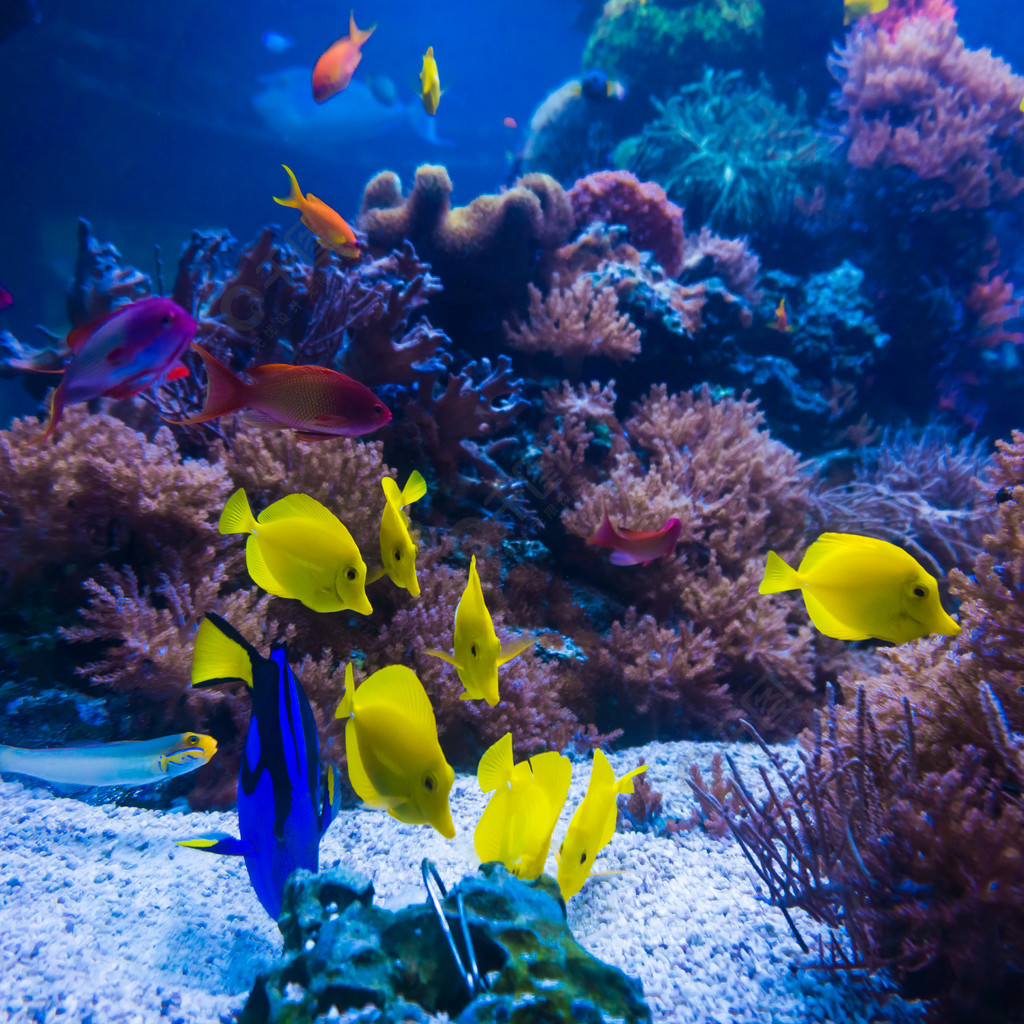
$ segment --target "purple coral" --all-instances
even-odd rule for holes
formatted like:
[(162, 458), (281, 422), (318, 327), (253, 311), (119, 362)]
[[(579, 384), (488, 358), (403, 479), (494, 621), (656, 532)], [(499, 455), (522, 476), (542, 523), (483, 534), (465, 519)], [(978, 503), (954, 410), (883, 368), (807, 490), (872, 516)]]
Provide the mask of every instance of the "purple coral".
[(682, 269), (684, 247), (683, 210), (670, 200), (661, 186), (653, 182), (642, 182), (630, 171), (609, 170), (596, 172), (578, 180), (567, 193), (579, 228), (596, 221), (627, 226), (630, 242), (640, 250), (650, 251), (669, 276), (675, 277)]
[(900, 22), (892, 34), (866, 23), (851, 33), (830, 64), (842, 87), (836, 105), (848, 118), (842, 130), (848, 142), (848, 160), (856, 167), (905, 167), (921, 181), (938, 183), (942, 191), (932, 202), (932, 209), (982, 208), (1014, 198), (1024, 190), (1024, 177), (1015, 171), (1024, 161), (1024, 138), (1020, 130), (1020, 105), (1024, 80), (987, 49), (968, 50), (959, 36), (955, 22), (918, 15)]

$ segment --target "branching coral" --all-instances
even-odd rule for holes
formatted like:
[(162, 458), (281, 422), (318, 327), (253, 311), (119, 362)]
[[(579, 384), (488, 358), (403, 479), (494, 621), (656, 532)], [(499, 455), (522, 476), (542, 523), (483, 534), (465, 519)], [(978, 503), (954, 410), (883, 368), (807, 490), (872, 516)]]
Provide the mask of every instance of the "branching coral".
[(849, 144), (848, 159), (855, 168), (905, 168), (916, 178), (915, 201), (929, 203), (932, 210), (990, 207), (992, 203), (1005, 203), (1024, 191), (1024, 144), (1021, 140), (1019, 104), (1024, 93), (1024, 80), (987, 49), (967, 50), (954, 22), (919, 15), (900, 21), (892, 33), (868, 25), (858, 26), (831, 62), (832, 70), (842, 87), (835, 105), (847, 117), (842, 130)]
[(578, 377), (583, 359), (588, 356), (601, 356), (617, 361), (629, 360), (639, 353), (641, 333), (626, 316), (618, 312), (616, 291), (608, 286), (596, 288), (591, 278), (582, 275), (570, 287), (554, 289), (545, 296), (531, 284), (529, 288), (530, 302), (527, 322), (517, 321), (505, 324), (506, 340), (515, 348), (529, 352), (543, 351), (562, 357), (569, 377)]
[(746, 238), (727, 238), (717, 235), (705, 226), (695, 235), (687, 236), (685, 242), (682, 269), (687, 274), (699, 273), (704, 277), (703, 269), (709, 263), (711, 273), (721, 277), (731, 291), (755, 305), (761, 301), (762, 293), (758, 286), (761, 259), (752, 251)]
[(626, 226), (630, 243), (640, 250), (649, 251), (670, 277), (676, 276), (681, 269), (684, 243), (683, 210), (669, 200), (661, 186), (651, 181), (642, 182), (630, 172), (606, 170), (593, 173), (576, 181), (567, 194), (573, 210), (577, 227), (581, 228), (596, 221)]
[(665, 103), (653, 99), (659, 115), (638, 135), (624, 141), (616, 151), (616, 163), (635, 172), (641, 178), (660, 182), (673, 200), (685, 208), (688, 220), (730, 234), (748, 234), (758, 239), (790, 216), (794, 197), (821, 181), (827, 150), (824, 140), (812, 130), (801, 102), (793, 114), (773, 99), (766, 83), (752, 89), (744, 85), (741, 74), (707, 71), (700, 82), (684, 87)]

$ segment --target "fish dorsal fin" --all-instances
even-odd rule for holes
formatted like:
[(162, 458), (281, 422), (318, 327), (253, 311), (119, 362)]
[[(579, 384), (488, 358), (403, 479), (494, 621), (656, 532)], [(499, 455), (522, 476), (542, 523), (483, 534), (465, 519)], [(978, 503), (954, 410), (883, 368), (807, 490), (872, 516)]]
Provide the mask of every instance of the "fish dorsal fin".
[(412, 670), (403, 665), (389, 665), (375, 672), (361, 684), (358, 691), (356, 716), (360, 707), (365, 707), (372, 703), (376, 705), (385, 704), (407, 717), (411, 724), (433, 730), (436, 724), (432, 707), (421, 682)]
[(821, 557), (838, 548), (842, 550), (903, 555), (910, 558), (902, 548), (882, 539), (851, 533), (826, 532), (820, 535), (808, 550), (800, 567), (801, 572), (811, 569)]
[(272, 574), (267, 566), (260, 544), (260, 538), (255, 535), (250, 535), (246, 543), (246, 563), (249, 574), (258, 587), (276, 596), (284, 598), (295, 598), (296, 596)]
[(588, 793), (591, 788), (606, 786), (615, 787), (615, 777), (613, 768), (602, 750), (594, 748), (591, 776), (588, 786)]
[(825, 635), (838, 639), (851, 641), (867, 639), (869, 634), (851, 627), (840, 621), (817, 599), (809, 588), (805, 588), (802, 592), (806, 607), (812, 621), (816, 628)]
[[(242, 679), (250, 689), (253, 684), (252, 657), (256, 652), (244, 641), (230, 635), (222, 626), (227, 624), (224, 620), (207, 616), (201, 623), (197, 632), (194, 647), (191, 674), (192, 686), (209, 684), (215, 681), (234, 679)], [(230, 633), (237, 632), (229, 626)]]
[(513, 768), (513, 745), (511, 732), (506, 732), (502, 737), (488, 748), (480, 759), (478, 770), (478, 778), (482, 793), (487, 793), (505, 786), (512, 774)]
[(556, 751), (546, 751), (531, 757), (529, 761), (538, 784), (557, 806), (559, 812), (567, 797), (572, 773), (572, 765), (570, 760)]
[(401, 507), (401, 495), (396, 481), (389, 477), (383, 477), (381, 482), (386, 501), (400, 509)]
[(355, 688), (354, 675), (351, 662), (346, 664), (344, 675), (343, 696), (335, 712), (335, 719), (346, 718), (351, 716), (354, 704)]
[(73, 354), (78, 354), (84, 345), (98, 328), (122, 312), (125, 307), (119, 307), (118, 309), (103, 315), (87, 323), (74, 328), (65, 338), (65, 343)]
[(400, 503), (403, 507), (413, 503), (421, 499), (425, 496), (427, 489), (425, 478), (418, 470), (414, 470), (410, 475), (401, 493)]
[(335, 515), (320, 502), (306, 494), (297, 493), (286, 496), (264, 509), (257, 518), (257, 523), (262, 524), (293, 518), (303, 518), (317, 522), (334, 529), (345, 529)]

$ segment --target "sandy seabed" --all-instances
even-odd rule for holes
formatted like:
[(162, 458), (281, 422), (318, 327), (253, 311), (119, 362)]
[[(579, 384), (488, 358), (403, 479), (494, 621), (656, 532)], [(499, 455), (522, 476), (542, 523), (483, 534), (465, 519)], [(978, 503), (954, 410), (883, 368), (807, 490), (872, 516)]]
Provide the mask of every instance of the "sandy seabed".
[[(230, 1022), (242, 1007), (256, 975), (271, 965), (282, 949), (280, 934), (255, 899), (241, 859), (219, 857), (175, 846), (172, 841), (211, 831), (238, 832), (235, 814), (155, 811), (111, 804), (96, 806), (54, 795), (42, 785), (0, 780), (0, 1020), (13, 1023)], [(737, 845), (694, 830), (676, 839), (617, 833), (597, 863), (600, 870), (621, 872), (592, 880), (568, 905), (569, 927), (588, 951), (640, 979), (655, 1021), (691, 1024), (810, 1024), (816, 1022), (899, 1024), (921, 1020), (920, 1010), (885, 992), (883, 984), (808, 969), (781, 914), (758, 899), (747, 863)], [(471, 833), (487, 799), (472, 776), (457, 776), (450, 796), (457, 837), (448, 842), (431, 829), (402, 825), (386, 815), (359, 810), (345, 811), (331, 826), (321, 845), (321, 867), (343, 864), (372, 877), (379, 902), (388, 907), (424, 899), (419, 866), (424, 855), (433, 859), (448, 887), (477, 866)], [(690, 762), (707, 772), (720, 743), (655, 743), (609, 755), (617, 775), (645, 761), (652, 785), (663, 794), (667, 814), (684, 815), (695, 805), (684, 780)], [(580, 763), (552, 846), (556, 846), (590, 776), (588, 765)], [(747, 744), (728, 747), (748, 780), (761, 753)], [(807, 939), (819, 934), (813, 922), (796, 914)]]

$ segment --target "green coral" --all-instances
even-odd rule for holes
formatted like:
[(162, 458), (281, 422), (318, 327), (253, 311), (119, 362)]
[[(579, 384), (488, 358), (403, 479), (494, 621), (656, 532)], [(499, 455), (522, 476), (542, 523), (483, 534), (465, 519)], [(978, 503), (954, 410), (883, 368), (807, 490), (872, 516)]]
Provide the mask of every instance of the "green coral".
[(584, 68), (600, 68), (613, 76), (622, 78), (636, 95), (669, 95), (682, 83), (692, 81), (705, 63), (733, 67), (746, 63), (759, 52), (764, 11), (762, 0), (702, 0), (684, 5), (665, 0), (660, 3), (637, 0), (609, 0), (588, 41), (584, 55)]
[(641, 134), (624, 140), (615, 151), (616, 165), (633, 171), (640, 179), (659, 181), (674, 202), (684, 206), (689, 224), (707, 224), (722, 234), (759, 234), (789, 217), (794, 196), (812, 188), (826, 176), (827, 141), (810, 127), (802, 96), (793, 114), (775, 100), (766, 82), (753, 89), (745, 85), (741, 73), (706, 70), (701, 81), (684, 87), (665, 103), (652, 98), (660, 116), (646, 125)]

